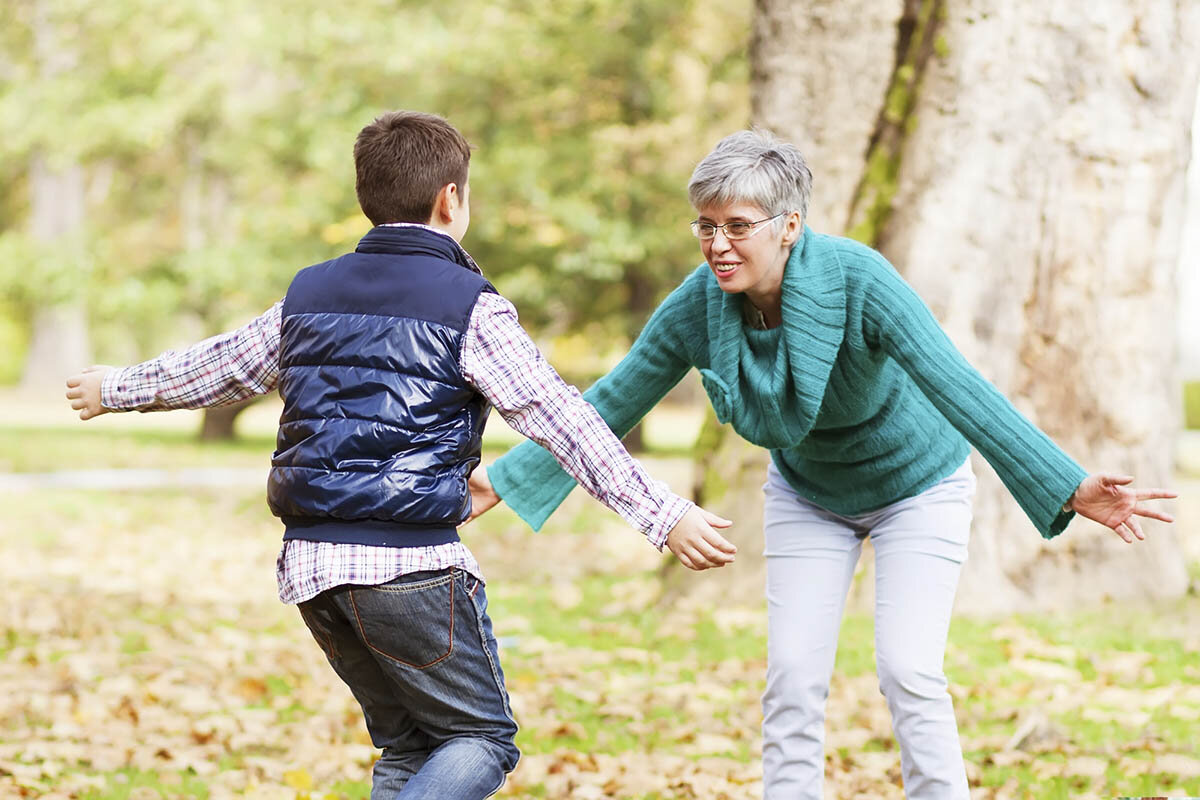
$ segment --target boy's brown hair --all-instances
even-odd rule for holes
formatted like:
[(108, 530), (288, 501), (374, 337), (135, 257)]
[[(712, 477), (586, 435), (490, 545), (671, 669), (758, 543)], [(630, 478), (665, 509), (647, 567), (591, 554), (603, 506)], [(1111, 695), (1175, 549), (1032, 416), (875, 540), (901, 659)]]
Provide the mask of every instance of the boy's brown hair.
[(460, 197), (464, 196), (469, 167), (470, 147), (462, 134), (443, 118), (432, 114), (408, 111), (393, 111), (381, 115), (359, 133), (354, 148), (356, 171), (356, 192), (361, 209), (374, 225), (397, 222), (426, 223), (430, 220), (437, 194), (446, 184), (457, 183)]

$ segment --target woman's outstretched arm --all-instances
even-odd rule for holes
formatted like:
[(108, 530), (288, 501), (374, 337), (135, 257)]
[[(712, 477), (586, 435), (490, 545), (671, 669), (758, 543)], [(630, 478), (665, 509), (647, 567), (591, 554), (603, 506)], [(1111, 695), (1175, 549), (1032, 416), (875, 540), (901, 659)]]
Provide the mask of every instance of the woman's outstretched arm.
[(882, 347), (907, 373), (936, 408), (982, 454), (1044, 537), (1049, 538), (1061, 532), (1076, 512), (1110, 527), (1127, 542), (1145, 537), (1136, 517), (1143, 516), (1170, 522), (1170, 516), (1140, 504), (1147, 500), (1176, 496), (1165, 489), (1138, 489), (1129, 485), (1133, 478), (1103, 474), (1090, 475), (1019, 411), (961, 355), (915, 290), (880, 256), (859, 274), (863, 296), (863, 334), (868, 343)]
[[(670, 295), (655, 312), (623, 360), (583, 395), (618, 437), (624, 436), (679, 382), (692, 365), (685, 344), (678, 334), (680, 326), (671, 324), (681, 316), (696, 312), (686, 291), (689, 281)], [(525, 442), (513, 448), (487, 469), (486, 477), (495, 493), (536, 531), (577, 484), (558, 465), (548, 452), (532, 442)], [(485, 504), (488, 496), (483, 486), (485, 476), (479, 476), (472, 487)]]

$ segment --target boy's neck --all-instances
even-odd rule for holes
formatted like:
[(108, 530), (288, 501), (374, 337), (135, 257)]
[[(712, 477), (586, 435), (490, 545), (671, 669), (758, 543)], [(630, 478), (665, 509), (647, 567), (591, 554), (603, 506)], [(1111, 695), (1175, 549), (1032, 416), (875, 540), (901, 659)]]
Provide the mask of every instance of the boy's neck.
[(418, 226), (437, 231), (446, 235), (453, 239), (457, 242), (461, 243), (459, 239), (448, 229), (448, 226), (438, 224), (432, 220), (423, 223), (403, 222), (382, 223), (380, 227), (389, 227)]

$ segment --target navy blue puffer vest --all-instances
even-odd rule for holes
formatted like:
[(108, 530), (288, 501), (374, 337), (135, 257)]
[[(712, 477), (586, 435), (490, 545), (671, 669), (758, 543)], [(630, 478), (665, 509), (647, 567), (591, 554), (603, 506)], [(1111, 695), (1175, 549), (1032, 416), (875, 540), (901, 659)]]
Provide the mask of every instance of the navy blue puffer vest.
[(451, 238), (417, 227), (375, 227), (360, 242), (355, 252), (300, 271), (287, 291), (283, 309), (279, 388), (284, 404), (268, 487), (270, 509), (286, 524), (285, 538), (405, 547), (439, 544), (458, 540), (457, 528), (471, 510), (466, 478), (479, 461), (488, 403), (461, 375), (459, 361), (462, 340), (479, 294), (493, 290)]

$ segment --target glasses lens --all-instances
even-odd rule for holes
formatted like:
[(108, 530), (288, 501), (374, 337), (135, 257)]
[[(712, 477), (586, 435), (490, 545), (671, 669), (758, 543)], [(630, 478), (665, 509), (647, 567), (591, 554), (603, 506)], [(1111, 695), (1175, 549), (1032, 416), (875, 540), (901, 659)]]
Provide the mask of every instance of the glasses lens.
[(725, 230), (726, 236), (730, 239), (739, 239), (746, 238), (754, 228), (754, 224), (747, 222), (733, 222), (725, 224)]
[(702, 239), (712, 239), (715, 235), (715, 226), (710, 223), (703, 223), (695, 221), (691, 223), (691, 230), (696, 237)]

